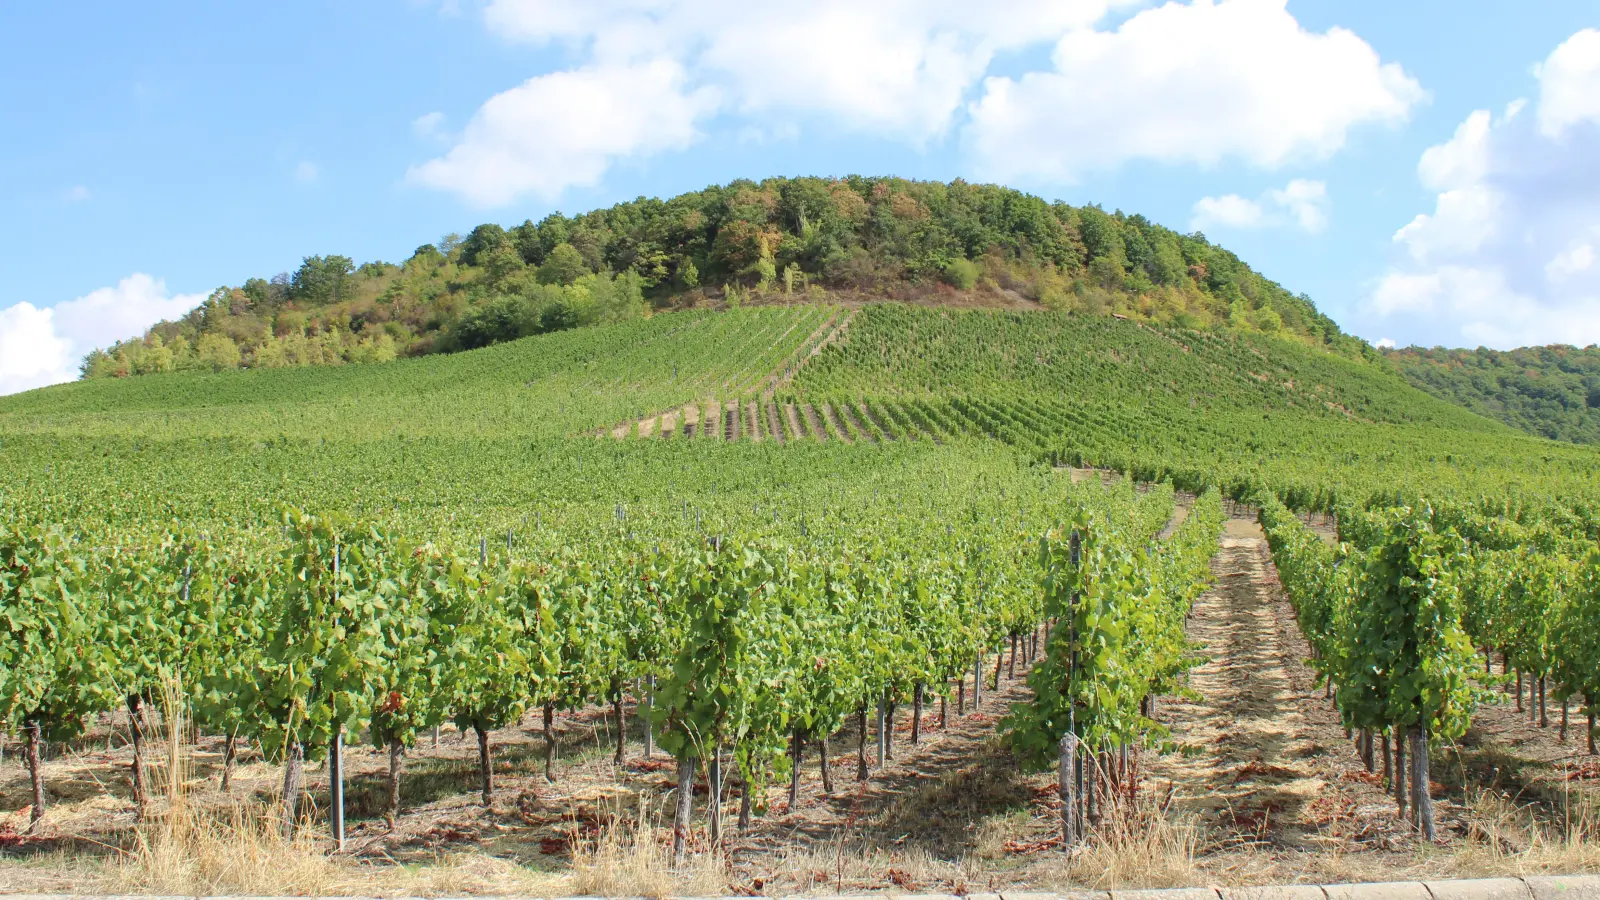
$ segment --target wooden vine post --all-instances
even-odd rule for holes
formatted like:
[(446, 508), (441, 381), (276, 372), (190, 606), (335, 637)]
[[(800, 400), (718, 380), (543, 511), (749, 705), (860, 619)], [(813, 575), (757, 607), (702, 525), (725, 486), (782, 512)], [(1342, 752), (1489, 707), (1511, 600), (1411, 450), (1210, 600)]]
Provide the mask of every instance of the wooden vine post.
[[(330, 749), (329, 768), (331, 819), (330, 823), (335, 852), (343, 852), (345, 845), (344, 783), (342, 762), (343, 740), (343, 723), (335, 723)], [(335, 608), (340, 602), (340, 547), (336, 536), (333, 551), (333, 594)]]

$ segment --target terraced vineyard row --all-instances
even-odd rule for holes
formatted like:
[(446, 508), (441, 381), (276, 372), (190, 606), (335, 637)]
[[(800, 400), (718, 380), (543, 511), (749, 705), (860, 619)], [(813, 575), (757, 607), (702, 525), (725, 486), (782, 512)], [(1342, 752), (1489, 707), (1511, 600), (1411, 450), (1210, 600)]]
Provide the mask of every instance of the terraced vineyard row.
[[(44, 742), (76, 739), (90, 718), (124, 705), (138, 722), (142, 707), (185, 700), (203, 729), (245, 739), (284, 767), (285, 830), (293, 831), (304, 764), (338, 753), (342, 736), (360, 733), (391, 750), (397, 786), (401, 753), (422, 731), (448, 720), (478, 736), (482, 801), (492, 803), (495, 766), (488, 734), (541, 707), (547, 724), (555, 710), (613, 704), (620, 742), (625, 737), (624, 694), (647, 707), (651, 738), (679, 760), (676, 852), (685, 853), (695, 773), (709, 759), (711, 791), (720, 794), (729, 760), (747, 792), (794, 774), (804, 747), (840, 732), (846, 721), (943, 696), (971, 670), (980, 683), (988, 654), (1033, 657), (1048, 617), (1076, 623), (1047, 636), (1047, 656), (1078, 659), (1081, 641), (1099, 646), (1110, 628), (1135, 630), (1139, 639), (1058, 670), (1038, 669), (1040, 697), (1053, 677), (1085, 693), (1081, 737), (1090, 754), (1145, 741), (1151, 730), (1136, 708), (1182, 668), (1181, 603), (1201, 585), (1222, 508), (1213, 491), (1161, 549), (1146, 551), (1173, 515), (1173, 490), (1107, 489), (976, 453), (958, 467), (948, 456), (855, 482), (830, 481), (826, 505), (745, 506), (749, 494), (714, 499), (712, 508), (652, 504), (566, 521), (559, 532), (538, 524), (519, 541), (509, 532), (492, 554), (485, 536), (474, 550), (414, 541), (379, 524), (287, 512), (279, 526), (210, 533), (189, 527), (103, 529), (82, 521), (40, 522), (44, 507), (9, 521), (0, 536), (0, 725), (24, 738), (33, 780), (32, 825), (48, 811), (38, 752)], [(1086, 563), (1033, 551), (1037, 536), (1059, 544), (1081, 531), (1089, 551)], [(1045, 707), (1015, 724), (1019, 746), (1027, 746), (1058, 712)], [(144, 761), (137, 726), (130, 782), (143, 808)], [(1113, 699), (1094, 690), (1103, 670), (1116, 672), (1124, 691)], [(1158, 600), (1167, 611), (1158, 622), (1147, 618)], [(715, 803), (710, 823), (714, 840), (721, 825)]]

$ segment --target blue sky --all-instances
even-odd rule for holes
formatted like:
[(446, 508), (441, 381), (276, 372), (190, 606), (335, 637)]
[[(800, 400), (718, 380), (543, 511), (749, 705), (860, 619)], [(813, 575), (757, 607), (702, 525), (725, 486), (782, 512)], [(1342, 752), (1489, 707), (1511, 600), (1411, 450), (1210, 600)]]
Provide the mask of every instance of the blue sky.
[(1187, 0), (1163, 5), (1126, 0), (823, 0), (803, 5), (671, 0), (343, 0), (337, 3), (7, 4), (0, 12), (0, 208), (0, 393), (71, 377), (81, 354), (185, 309), (215, 287), (292, 269), (310, 253), (400, 261), (416, 246), (489, 220), (507, 224), (751, 176), (860, 173), (996, 181), (1046, 196), (1137, 212), (1182, 231), (1199, 228), (1366, 339), (1457, 346), (1600, 342), (1600, 12), (1593, 2)]

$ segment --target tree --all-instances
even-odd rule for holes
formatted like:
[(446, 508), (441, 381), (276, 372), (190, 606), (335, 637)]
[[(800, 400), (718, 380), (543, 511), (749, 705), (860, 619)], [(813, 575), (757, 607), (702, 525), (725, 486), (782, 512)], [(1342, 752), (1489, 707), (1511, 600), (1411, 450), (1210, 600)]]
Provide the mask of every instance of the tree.
[(317, 305), (337, 302), (343, 297), (346, 281), (356, 268), (352, 260), (347, 256), (330, 255), (306, 257), (293, 276), (290, 286), (290, 299)]
[(240, 364), (242, 355), (237, 344), (227, 335), (215, 332), (202, 334), (197, 342), (196, 356), (200, 363), (216, 371), (237, 368)]
[(112, 355), (104, 350), (95, 349), (85, 356), (80, 364), (80, 377), (87, 379), (110, 377), (118, 374), (119, 369), (118, 360)]
[(544, 262), (537, 270), (537, 281), (542, 284), (571, 285), (581, 277), (591, 272), (582, 255), (574, 246), (568, 243), (560, 243), (553, 248)]
[(460, 350), (473, 349), (519, 338), (530, 332), (527, 326), (527, 315), (523, 301), (516, 296), (501, 296), (471, 308), (458, 319), (452, 332), (453, 338)]
[(485, 280), (490, 289), (501, 290), (508, 289), (514, 280), (525, 271), (526, 267), (520, 255), (508, 242), (480, 253), (478, 259), (485, 271)]
[(174, 368), (174, 354), (158, 334), (151, 333), (133, 362), (135, 374), (154, 374), (171, 372)]
[(692, 258), (683, 258), (677, 269), (677, 279), (680, 286), (687, 290), (691, 290), (699, 286), (700, 282), (699, 271)]
[(498, 224), (490, 223), (477, 226), (462, 243), (460, 260), (463, 265), (474, 266), (482, 265), (484, 257), (488, 254), (503, 247), (508, 247), (515, 254), (516, 248), (510, 244), (505, 230)]
[(580, 324), (580, 314), (576, 306), (571, 299), (564, 295), (542, 309), (539, 320), (539, 327), (542, 332), (550, 332), (566, 330), (576, 327)]

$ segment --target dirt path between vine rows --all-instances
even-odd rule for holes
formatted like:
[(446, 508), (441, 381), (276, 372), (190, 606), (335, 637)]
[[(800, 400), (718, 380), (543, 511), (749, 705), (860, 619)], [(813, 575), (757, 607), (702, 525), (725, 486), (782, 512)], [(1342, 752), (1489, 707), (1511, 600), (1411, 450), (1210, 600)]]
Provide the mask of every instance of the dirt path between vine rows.
[(1181, 752), (1160, 755), (1149, 768), (1154, 783), (1171, 794), (1174, 807), (1197, 818), (1216, 850), (1245, 846), (1288, 851), (1339, 848), (1344, 850), (1389, 848), (1402, 838), (1380, 778), (1365, 771), (1305, 662), (1310, 652), (1283, 594), (1260, 526), (1245, 518), (1229, 518), (1212, 566), (1216, 582), (1194, 605), (1187, 628), (1188, 636), (1206, 660), (1191, 671), (1187, 685), (1197, 696), (1163, 698), (1157, 717), (1169, 726)]

